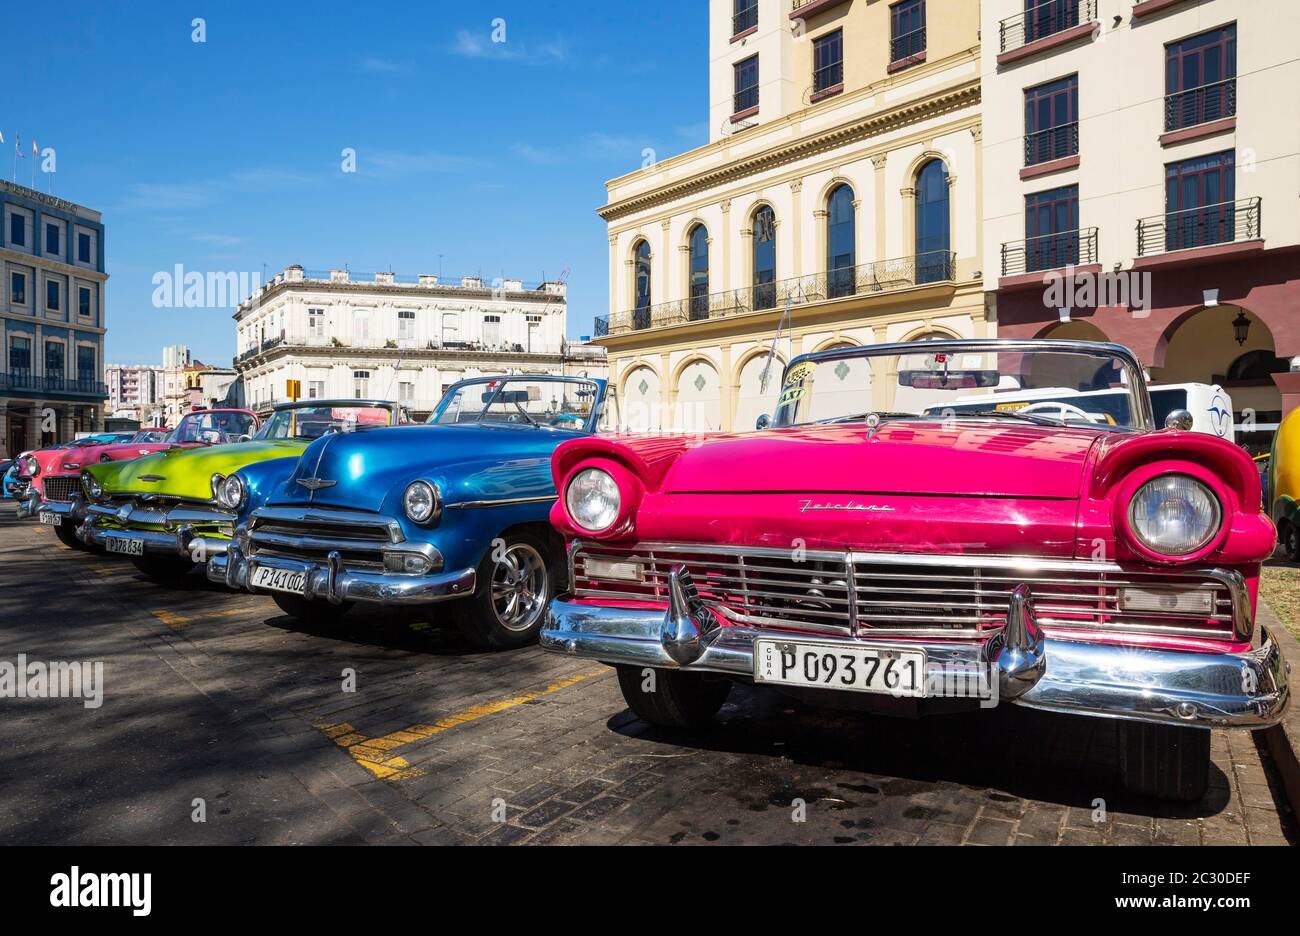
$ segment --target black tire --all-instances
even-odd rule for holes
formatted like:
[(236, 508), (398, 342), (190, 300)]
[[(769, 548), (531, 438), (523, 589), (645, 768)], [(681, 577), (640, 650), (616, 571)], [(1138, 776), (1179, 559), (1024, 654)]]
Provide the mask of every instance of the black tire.
[(1297, 524), (1288, 522), (1285, 526), (1282, 535), (1284, 550), (1288, 558), (1294, 562), (1300, 562), (1300, 528)]
[(680, 730), (699, 730), (706, 726), (726, 702), (732, 684), (730, 679), (710, 673), (695, 673), (664, 669), (653, 669), (653, 691), (645, 691), (649, 677), (645, 667), (620, 665), (616, 667), (620, 688), (629, 707), (639, 717), (655, 726)]
[(352, 602), (345, 602), (336, 605), (324, 599), (310, 601), (300, 596), (273, 592), (271, 596), (281, 611), (294, 618), (305, 621), (313, 621), (333, 625), (338, 624), (352, 607)]
[(82, 551), (92, 551), (92, 547), (82, 541), (77, 537), (75, 527), (70, 522), (66, 520), (54, 528), (57, 537), (62, 544), (72, 549)]
[(137, 570), (156, 583), (175, 586), (184, 582), (195, 565), (187, 558), (178, 556), (144, 556), (130, 557)]
[(1121, 783), (1128, 791), (1166, 801), (1193, 802), (1202, 799), (1208, 784), (1210, 757), (1210, 730), (1171, 725), (1122, 721), (1119, 726), (1119, 766)]
[[(475, 592), (470, 598), (453, 600), (448, 607), (457, 625), (467, 640), (482, 649), (497, 650), (516, 648), (535, 642), (544, 622), (546, 607), (557, 592), (564, 575), (563, 553), (543, 537), (529, 533), (515, 533), (504, 538), (504, 561), (496, 562), (497, 547), (493, 547), (483, 559), (477, 571)], [(527, 603), (528, 611), (512, 622), (498, 603), (509, 602), (509, 592), (494, 591), (495, 586), (503, 588), (509, 575), (522, 569), (519, 564), (525, 558), (531, 563), (526, 570), (532, 583), (516, 595), (516, 600)]]

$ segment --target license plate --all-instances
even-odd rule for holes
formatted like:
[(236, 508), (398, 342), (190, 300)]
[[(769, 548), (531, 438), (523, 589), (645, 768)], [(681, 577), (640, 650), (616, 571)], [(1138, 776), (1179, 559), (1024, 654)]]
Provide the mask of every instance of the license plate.
[(52, 526), (61, 526), (62, 519), (61, 515), (48, 511), (39, 511), (39, 523)]
[(926, 657), (923, 651), (893, 647), (850, 646), (760, 638), (755, 640), (755, 681), (811, 687), (912, 697), (923, 697)]
[(105, 548), (107, 552), (133, 556), (144, 556), (144, 541), (140, 539), (127, 539), (111, 538), (105, 540)]
[(264, 566), (258, 566), (253, 568), (250, 582), (251, 588), (279, 591), (300, 595), (305, 595), (306, 589), (306, 573), (302, 571), (287, 570)]

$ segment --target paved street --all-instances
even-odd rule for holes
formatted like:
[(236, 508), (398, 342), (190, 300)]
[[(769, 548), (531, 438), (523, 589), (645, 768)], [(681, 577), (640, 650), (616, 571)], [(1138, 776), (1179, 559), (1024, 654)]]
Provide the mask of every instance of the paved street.
[[(1175, 808), (1127, 798), (1108, 779), (1115, 752), (1114, 729), (1100, 722), (1002, 708), (990, 713), (906, 722), (814, 708), (771, 694), (738, 688), (710, 734), (689, 740), (656, 732), (626, 711), (610, 669), (529, 649), (497, 655), (473, 651), (454, 632), (410, 617), (359, 615), (339, 631), (302, 625), (280, 614), (272, 602), (211, 586), (198, 575), (182, 590), (165, 590), (143, 580), (127, 561), (64, 549), (50, 530), (13, 519), (12, 501), (0, 506), (0, 660), (104, 661), (105, 699), (96, 711), (75, 700), (0, 699), (0, 840), (9, 843), (452, 843), (1285, 844), (1296, 839), (1267, 756), (1248, 734), (1215, 733), (1211, 789), (1201, 803)], [(355, 672), (355, 692), (343, 692), (346, 670)], [(1094, 821), (1095, 800), (1104, 800), (1105, 819)], [(207, 821), (194, 822), (199, 799)]]

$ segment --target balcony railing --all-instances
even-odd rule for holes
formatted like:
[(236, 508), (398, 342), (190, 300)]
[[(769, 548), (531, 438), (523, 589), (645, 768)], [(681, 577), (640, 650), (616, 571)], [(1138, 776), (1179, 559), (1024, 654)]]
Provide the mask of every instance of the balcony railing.
[(758, 15), (757, 0), (753, 2), (733, 14), (733, 35), (737, 35), (757, 25)]
[(1164, 128), (1166, 132), (1177, 130), (1236, 115), (1236, 83), (1234, 77), (1165, 96)]
[(1098, 228), (1091, 227), (1036, 236), (1019, 241), (1002, 243), (1001, 248), (1001, 275), (1005, 277), (1057, 269), (1070, 265), (1097, 263), (1098, 249)]
[(733, 100), (733, 113), (740, 114), (753, 108), (758, 106), (759, 102), (759, 87), (757, 85), (750, 87), (738, 90), (734, 93)]
[(1027, 134), (1024, 138), (1024, 165), (1027, 167), (1076, 155), (1079, 151), (1078, 122), (1073, 122)]
[(0, 374), (0, 390), (23, 391), (46, 393), (55, 393), (99, 397), (107, 397), (107, 384), (93, 378), (72, 378), (56, 375), (33, 375), (29, 369), (19, 369)]
[(1256, 239), (1261, 235), (1262, 198), (1258, 197), (1219, 203), (1171, 212), (1139, 220), (1137, 227), (1137, 256), (1142, 256)]
[(792, 305), (802, 305), (853, 296), (864, 296), (926, 284), (952, 281), (955, 276), (955, 253), (947, 250), (866, 264), (751, 286), (746, 288), (693, 297), (596, 317), (594, 334), (598, 337), (624, 334), (640, 330), (722, 318), (750, 312), (781, 308), (788, 302)]
[(923, 26), (915, 30), (891, 38), (890, 45), (890, 64), (895, 63), (920, 54), (926, 51), (926, 27)]
[(814, 70), (812, 90), (814, 94), (822, 92), (835, 87), (843, 83), (843, 61), (836, 61)]
[(999, 22), (1000, 52), (1007, 52), (1035, 41), (1092, 21), (1096, 18), (1097, 0), (1044, 0), (1027, 10)]

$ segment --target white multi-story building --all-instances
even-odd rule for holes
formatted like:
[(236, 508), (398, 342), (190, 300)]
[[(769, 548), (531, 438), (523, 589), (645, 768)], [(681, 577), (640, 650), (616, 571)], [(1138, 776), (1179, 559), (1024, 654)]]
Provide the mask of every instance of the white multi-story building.
[(275, 276), (235, 310), (238, 353), (234, 364), (242, 379), (246, 404), (263, 411), (288, 397), (289, 380), (300, 381), (301, 398), (382, 398), (402, 401), (418, 416), (431, 412), (447, 386), (465, 377), (503, 373), (544, 374), (579, 373), (604, 377), (604, 359), (566, 359), (567, 302), (565, 284), (551, 281), (527, 288), (520, 280), (484, 281), (475, 277), (445, 281), (436, 276), (401, 277), (382, 271), (364, 279), (339, 269), (315, 275), (295, 264)]
[(115, 418), (135, 419), (143, 424), (152, 423), (153, 417), (161, 412), (163, 405), (164, 372), (162, 367), (154, 365), (121, 365), (111, 364), (106, 367), (105, 378), (109, 400), (107, 406), (108, 413)]

